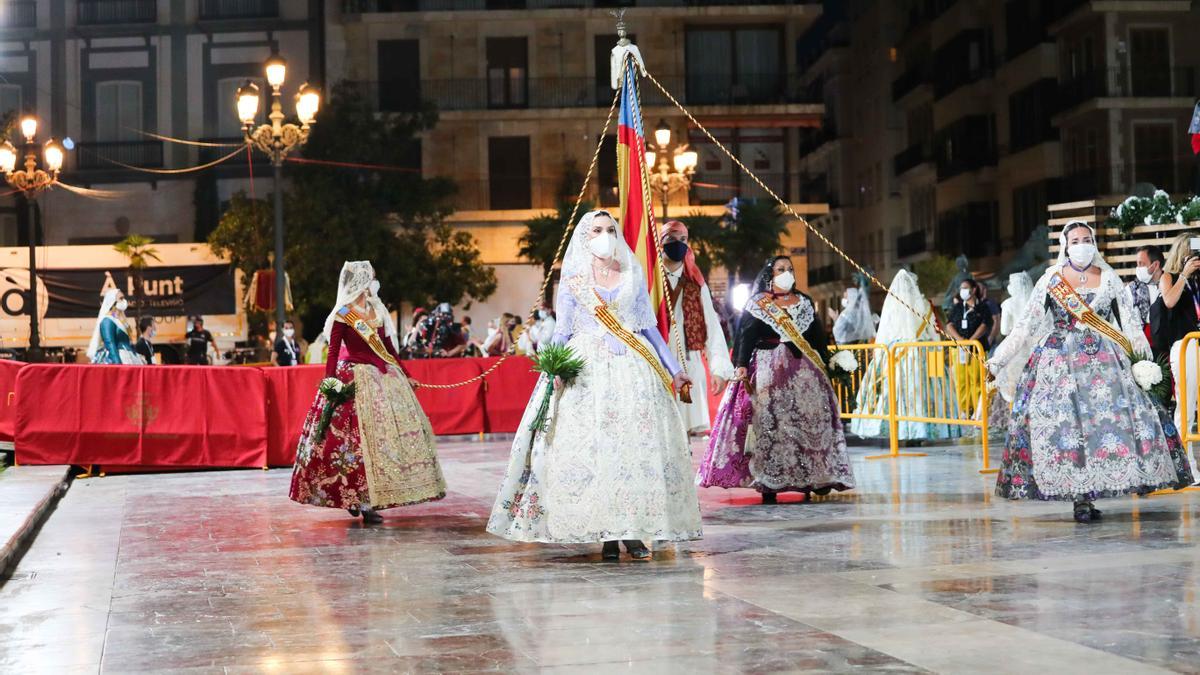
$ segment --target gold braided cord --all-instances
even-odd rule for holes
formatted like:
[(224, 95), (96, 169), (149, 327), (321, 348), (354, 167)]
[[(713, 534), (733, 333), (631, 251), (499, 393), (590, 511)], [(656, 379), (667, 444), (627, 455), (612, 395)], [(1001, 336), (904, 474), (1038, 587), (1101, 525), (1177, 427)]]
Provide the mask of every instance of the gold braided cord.
[[(821, 232), (814, 228), (774, 191), (759, 178), (703, 125), (647, 70), (643, 70), (643, 74), (668, 98), (673, 105), (681, 111), (694, 126), (698, 129), (737, 166), (791, 215), (795, 219), (802, 223), (806, 229), (880, 289), (918, 317), (924, 316), (902, 298), (891, 294), (886, 285), (860, 265)], [(960, 348), (964, 348), (960, 342), (947, 334), (935, 324), (935, 331)], [(980, 357), (972, 351), (974, 358), (979, 359)]]
[(243, 144), (228, 154), (216, 160), (197, 166), (178, 169), (157, 169), (135, 166), (111, 159), (102, 156), (84, 148), (85, 151), (99, 159), (109, 163), (127, 169), (147, 173), (166, 175), (171, 175), (195, 172), (207, 169), (213, 167), (231, 159), (235, 156), (241, 153), (245, 145)]
[[(544, 301), (547, 288), (553, 275), (553, 269), (560, 261), (574, 226), (579, 209), (596, 168), (605, 137), (613, 119), (621, 93), (619, 88), (615, 93), (603, 128), (581, 187), (575, 199), (571, 214), (564, 229), (549, 272), (545, 277), (526, 320), (532, 324), (537, 311)], [(468, 385), (485, 378), (499, 368), (511, 355), (504, 354), (493, 365), (478, 375), (464, 381), (451, 384), (426, 384), (417, 382), (417, 386), (432, 389), (450, 389)]]
[(230, 148), (237, 147), (239, 148), (245, 146), (245, 141), (232, 143), (197, 141), (172, 137), (142, 130), (125, 127), (127, 129), (144, 136), (158, 140), (184, 145), (199, 147), (209, 147), (213, 148), (222, 147)]

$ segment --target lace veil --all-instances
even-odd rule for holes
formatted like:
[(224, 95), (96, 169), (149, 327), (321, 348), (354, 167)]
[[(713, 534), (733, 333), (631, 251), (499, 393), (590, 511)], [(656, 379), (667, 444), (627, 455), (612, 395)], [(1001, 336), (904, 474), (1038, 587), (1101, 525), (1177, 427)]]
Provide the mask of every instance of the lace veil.
[[(344, 263), (339, 279), (337, 298), (333, 309), (326, 319), (323, 335), (328, 342), (337, 316), (337, 310), (348, 305), (364, 292), (369, 291), (371, 283), (375, 278), (375, 273), (370, 261), (349, 261)], [(367, 302), (375, 311), (376, 315), (383, 323), (386, 335), (395, 343), (397, 338), (397, 330), (388, 310), (376, 295), (368, 294)]]

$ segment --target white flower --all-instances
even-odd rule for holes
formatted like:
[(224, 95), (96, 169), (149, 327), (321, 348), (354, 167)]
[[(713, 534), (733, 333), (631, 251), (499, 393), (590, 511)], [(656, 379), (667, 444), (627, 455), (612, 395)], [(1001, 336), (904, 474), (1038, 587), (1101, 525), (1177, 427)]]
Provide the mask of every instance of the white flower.
[(1155, 199), (1169, 199), (1169, 195), (1164, 190), (1158, 189), (1154, 191), (1153, 198)]
[(1152, 361), (1139, 361), (1133, 365), (1132, 372), (1135, 380), (1139, 387), (1144, 390), (1148, 390), (1162, 382), (1163, 376), (1161, 367), (1156, 363)]
[(838, 350), (834, 355), (831, 360), (832, 365), (846, 372), (853, 372), (858, 369), (858, 361), (852, 352), (847, 350)]
[(1151, 215), (1147, 215), (1144, 219), (1144, 224), (1147, 225), (1152, 225), (1153, 216)]

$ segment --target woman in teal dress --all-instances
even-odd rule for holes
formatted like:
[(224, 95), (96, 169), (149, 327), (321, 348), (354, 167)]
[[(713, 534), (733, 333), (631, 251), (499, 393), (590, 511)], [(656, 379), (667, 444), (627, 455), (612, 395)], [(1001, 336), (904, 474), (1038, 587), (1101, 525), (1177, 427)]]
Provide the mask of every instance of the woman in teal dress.
[(122, 292), (117, 289), (110, 289), (104, 296), (98, 318), (87, 352), (88, 357), (93, 364), (139, 365), (143, 364), (140, 356), (133, 350), (125, 313), (128, 304)]

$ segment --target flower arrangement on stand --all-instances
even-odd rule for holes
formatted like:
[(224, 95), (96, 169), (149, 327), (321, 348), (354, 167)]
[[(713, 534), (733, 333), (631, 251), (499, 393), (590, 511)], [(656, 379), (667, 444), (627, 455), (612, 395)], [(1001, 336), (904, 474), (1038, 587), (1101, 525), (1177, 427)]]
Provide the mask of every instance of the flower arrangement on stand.
[(1144, 225), (1165, 224), (1183, 224), (1200, 220), (1200, 195), (1183, 202), (1172, 202), (1167, 192), (1157, 189), (1151, 197), (1130, 196), (1114, 208), (1110, 213), (1107, 224), (1115, 227), (1124, 235), (1128, 235), (1136, 227)]

